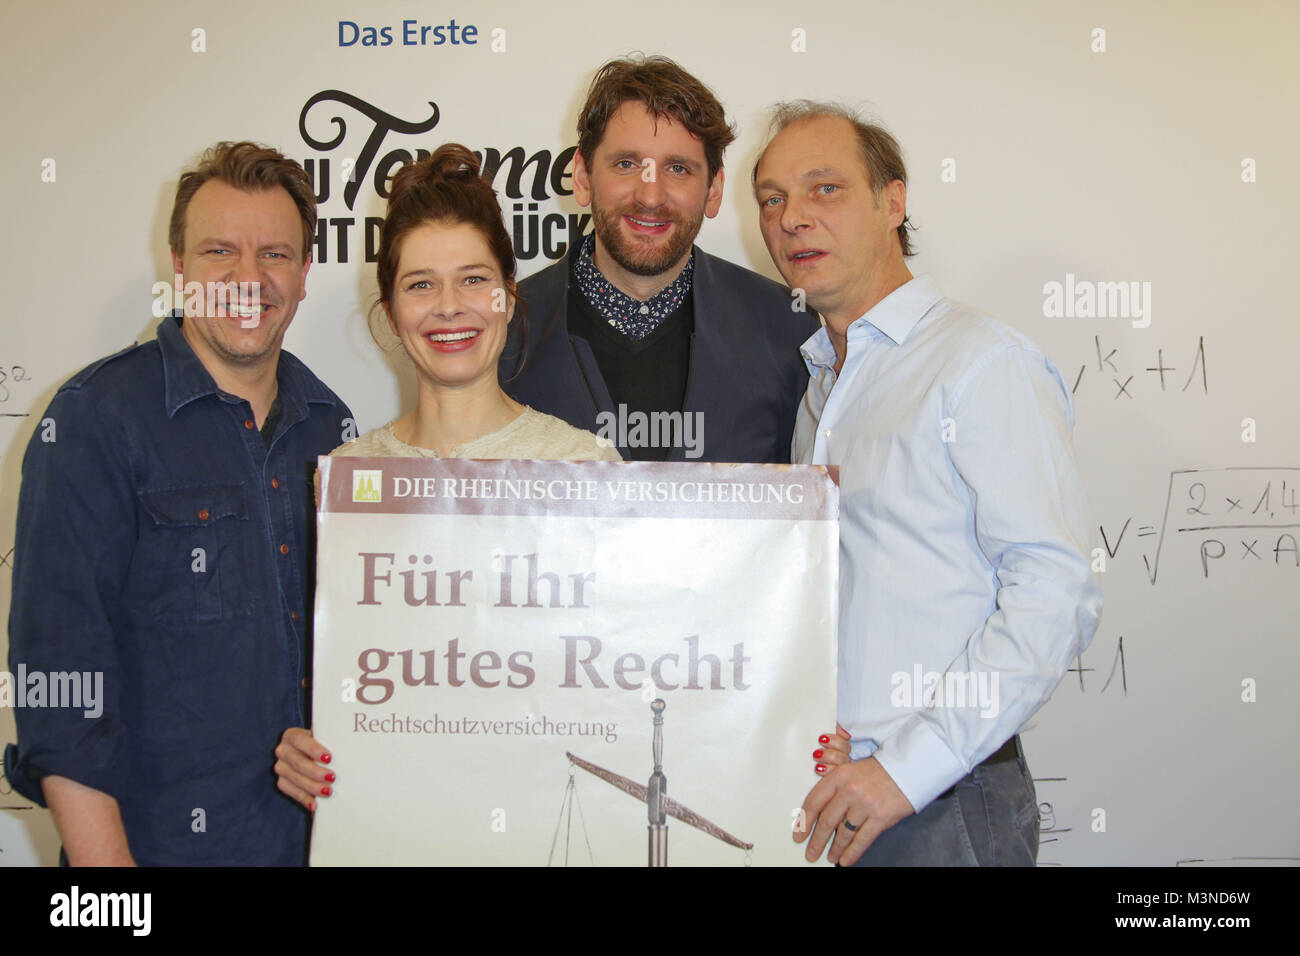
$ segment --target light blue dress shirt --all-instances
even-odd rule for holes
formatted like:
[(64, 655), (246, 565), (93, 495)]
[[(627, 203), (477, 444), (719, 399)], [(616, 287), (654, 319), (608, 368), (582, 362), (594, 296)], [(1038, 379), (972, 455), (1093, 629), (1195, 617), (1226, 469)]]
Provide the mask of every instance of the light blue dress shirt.
[(852, 758), (876, 757), (918, 812), (1006, 741), (1047, 701), (1074, 657), (1089, 645), (1098, 623), (1102, 596), (1088, 559), (1087, 509), (1070, 436), (1074, 420), (1071, 396), (1054, 364), (1018, 331), (945, 297), (928, 276), (919, 276), (893, 292), (849, 327), (843, 371), (835, 374), (836, 353), (824, 328), (801, 347), (812, 378), (797, 419), (792, 451), (794, 462), (836, 465), (840, 468), (840, 591), (838, 716), (853, 738)]

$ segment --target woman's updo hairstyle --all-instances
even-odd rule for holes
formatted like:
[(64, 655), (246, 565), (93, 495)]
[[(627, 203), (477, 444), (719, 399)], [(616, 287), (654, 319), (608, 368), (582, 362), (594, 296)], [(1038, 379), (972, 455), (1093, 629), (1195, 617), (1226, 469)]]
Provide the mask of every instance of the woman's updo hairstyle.
[(430, 156), (400, 168), (391, 178), (388, 210), (381, 231), (377, 265), (380, 302), (392, 303), (402, 240), (410, 231), (428, 222), (467, 223), (478, 229), (495, 257), (508, 291), (512, 297), (516, 294), (516, 260), (495, 191), (482, 176), (478, 159), (464, 145), (449, 143), (441, 146)]

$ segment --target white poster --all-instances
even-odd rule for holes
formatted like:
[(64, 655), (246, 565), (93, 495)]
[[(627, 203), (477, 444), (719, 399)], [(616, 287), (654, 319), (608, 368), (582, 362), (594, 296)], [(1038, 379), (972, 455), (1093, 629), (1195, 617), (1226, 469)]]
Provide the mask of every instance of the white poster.
[(838, 501), (833, 477), (821, 468), (790, 466), (322, 458), (314, 664), (314, 734), (332, 753), (333, 794), (318, 801), (311, 853), (312, 865), (803, 865), (803, 849), (790, 838), (798, 809), (816, 780), (811, 754), (818, 736), (835, 728)]

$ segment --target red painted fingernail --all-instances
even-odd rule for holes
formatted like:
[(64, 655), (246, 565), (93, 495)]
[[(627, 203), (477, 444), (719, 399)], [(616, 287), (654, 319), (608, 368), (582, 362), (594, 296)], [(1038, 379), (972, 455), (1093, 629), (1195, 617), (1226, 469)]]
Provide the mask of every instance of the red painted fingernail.
[(332, 772), (328, 772), (325, 776), (325, 780), (331, 783), (335, 781), (336, 775)]
[(820, 760), (824, 756), (824, 752), (822, 749), (818, 749), (813, 752), (813, 756), (815, 760)]
[(815, 771), (819, 774), (824, 774), (827, 770), (827, 766), (820, 764), (816, 764)]
[(315, 801), (310, 801), (308, 807), (310, 811), (315, 812), (316, 808)]
[(330, 763), (332, 758), (330, 754), (327, 752), (322, 754), (320, 758), (319, 758), (321, 762), (326, 764)]
[(824, 734), (818, 737), (818, 742), (824, 745), (829, 743), (830, 737)]
[(321, 790), (321, 796), (327, 797), (331, 795), (331, 787), (327, 786), (323, 786)]

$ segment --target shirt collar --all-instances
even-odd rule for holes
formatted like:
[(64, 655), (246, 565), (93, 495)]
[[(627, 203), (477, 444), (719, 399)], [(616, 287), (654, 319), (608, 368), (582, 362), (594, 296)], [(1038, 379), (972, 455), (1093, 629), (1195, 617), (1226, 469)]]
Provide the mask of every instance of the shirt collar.
[(616, 287), (599, 271), (594, 262), (595, 233), (585, 236), (573, 266), (573, 274), (581, 293), (602, 318), (630, 338), (638, 339), (652, 331), (681, 306), (692, 289), (695, 258), (694, 249), (686, 265), (672, 283), (644, 302), (627, 295)]
[[(884, 298), (849, 327), (848, 336), (854, 336), (855, 330), (868, 331), (868, 327), (873, 327), (896, 344), (901, 344), (929, 310), (943, 298), (942, 292), (927, 273), (909, 281)], [(827, 330), (823, 326), (801, 346), (800, 350), (811, 375), (816, 375), (819, 368), (833, 368), (838, 360)]]
[(927, 273), (912, 279), (889, 294), (850, 326), (850, 331), (861, 323), (872, 325), (896, 344), (902, 344), (922, 317), (944, 297), (934, 280)]
[(162, 320), (158, 327), (156, 335), (163, 362), (165, 407), (169, 417), (174, 417), (181, 407), (199, 398), (212, 394), (221, 394), (213, 378), (202, 364), (185, 338), (181, 328), (183, 318), (180, 314), (174, 313)]
[[(222, 391), (194, 352), (182, 330), (183, 316), (174, 312), (159, 324), (156, 335), (163, 362), (165, 407), (169, 417), (174, 417), (180, 408), (197, 399), (209, 395), (233, 398)], [(307, 403), (337, 404), (337, 397), (314, 376), (297, 357), (281, 348), (277, 369), (278, 398), (281, 402), (285, 421), (291, 423), (305, 417)]]
[(800, 350), (811, 376), (816, 377), (818, 369), (833, 368), (837, 361), (837, 357), (825, 326), (819, 329), (801, 345)]

